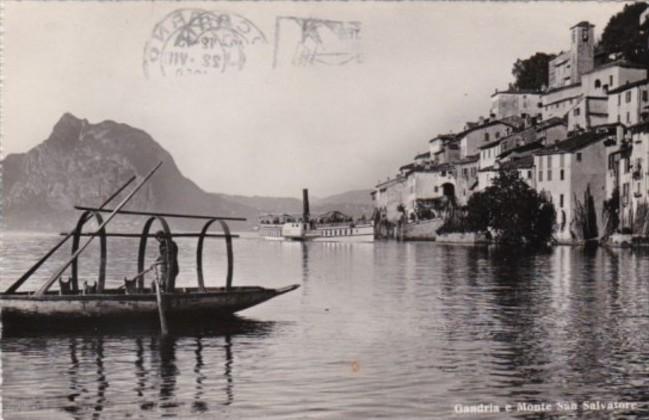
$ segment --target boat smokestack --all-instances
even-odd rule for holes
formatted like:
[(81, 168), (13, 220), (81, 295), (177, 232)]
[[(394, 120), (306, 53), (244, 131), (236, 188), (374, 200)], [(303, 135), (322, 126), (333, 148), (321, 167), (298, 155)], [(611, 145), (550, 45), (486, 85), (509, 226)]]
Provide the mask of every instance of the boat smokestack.
[(310, 215), (309, 204), (308, 189), (304, 188), (303, 191), (303, 219), (304, 223), (308, 223)]

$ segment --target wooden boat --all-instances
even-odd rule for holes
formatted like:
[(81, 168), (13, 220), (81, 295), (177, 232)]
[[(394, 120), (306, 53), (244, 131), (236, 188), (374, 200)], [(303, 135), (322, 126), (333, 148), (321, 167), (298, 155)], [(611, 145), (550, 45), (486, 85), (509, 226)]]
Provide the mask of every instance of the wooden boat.
[[(167, 321), (191, 320), (195, 322), (210, 322), (218, 318), (225, 317), (296, 289), (299, 285), (292, 285), (276, 289), (254, 286), (232, 287), (233, 269), (232, 239), (239, 236), (231, 234), (226, 221), (245, 221), (245, 218), (121, 210), (124, 206), (160, 167), (161, 162), (149, 172), (115, 209), (106, 209), (106, 205), (121, 193), (135, 178), (133, 177), (98, 208), (76, 206), (82, 213), (74, 231), (65, 234), (63, 239), (0, 296), (0, 315), (3, 325), (21, 323), (46, 326), (61, 322), (66, 324), (112, 322), (116, 320), (144, 321), (159, 320), (163, 335), (168, 330)], [(173, 284), (161, 284), (157, 277), (150, 287), (145, 287), (145, 274), (154, 268), (144, 269), (147, 239), (156, 236), (148, 233), (156, 220), (160, 224), (167, 238), (192, 237), (198, 239), (196, 261), (197, 287), (178, 288)], [(133, 238), (139, 240), (138, 273), (133, 279), (116, 288), (105, 288), (105, 278), (107, 259), (107, 241), (109, 237)], [(226, 283), (224, 287), (206, 287), (203, 278), (203, 243), (206, 238), (225, 238), (228, 261)], [(38, 290), (25, 292), (17, 290), (46, 260), (70, 238), (72, 238), (72, 256)], [(78, 258), (94, 238), (100, 238), (100, 262), (98, 278), (91, 288), (85, 280), (83, 289), (79, 287), (78, 270)], [(147, 216), (142, 233), (108, 233), (105, 227), (116, 215)], [(206, 223), (199, 233), (172, 233), (167, 222), (169, 218), (202, 220)], [(96, 232), (83, 233), (83, 225), (93, 217), (99, 225)], [(222, 227), (223, 234), (208, 234), (208, 230), (215, 221)], [(49, 290), (57, 281), (60, 287), (58, 291)], [(63, 281), (63, 275), (69, 268), (69, 280)], [(110, 213), (106, 220), (101, 215), (106, 213)], [(81, 238), (88, 238), (82, 246)]]
[[(40, 296), (25, 292), (8, 295), (0, 295), (0, 306), (2, 310), (2, 322), (47, 322), (86, 321), (98, 322), (134, 319), (138, 321), (157, 321), (159, 316), (156, 292), (148, 288), (137, 294), (126, 294), (124, 289), (107, 289), (100, 293), (84, 294), (63, 294), (53, 291)], [(276, 289), (253, 287), (207, 288), (203, 290), (196, 288), (186, 288), (163, 294), (164, 310), (169, 320), (212, 320), (230, 315), (296, 289), (299, 285), (293, 285)]]

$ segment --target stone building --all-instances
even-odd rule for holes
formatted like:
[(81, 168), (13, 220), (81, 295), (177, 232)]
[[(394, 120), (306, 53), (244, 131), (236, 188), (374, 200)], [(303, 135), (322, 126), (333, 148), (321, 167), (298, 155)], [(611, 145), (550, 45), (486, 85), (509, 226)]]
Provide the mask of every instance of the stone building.
[(549, 83), (549, 89), (555, 89), (573, 85), (580, 82), (581, 75), (590, 71), (594, 68), (594, 26), (587, 21), (583, 21), (570, 28), (571, 36), (570, 50), (563, 51), (548, 63)]
[(511, 89), (503, 91), (496, 91), (491, 97), (490, 117), (500, 120), (508, 117), (517, 116), (524, 118), (529, 117), (540, 117), (542, 109), (541, 98), (541, 92), (530, 90), (514, 90)]
[(467, 204), (468, 201), (472, 194), (478, 190), (478, 179), (479, 159), (479, 155), (476, 154), (455, 162), (455, 187), (457, 203), (462, 206)]
[(491, 142), (502, 137), (504, 137), (512, 133), (516, 127), (514, 125), (498, 120), (485, 119), (480, 121), (478, 125), (470, 125), (461, 133), (456, 136), (459, 140), (460, 148), (460, 160), (479, 152), (479, 148), (483, 145)]

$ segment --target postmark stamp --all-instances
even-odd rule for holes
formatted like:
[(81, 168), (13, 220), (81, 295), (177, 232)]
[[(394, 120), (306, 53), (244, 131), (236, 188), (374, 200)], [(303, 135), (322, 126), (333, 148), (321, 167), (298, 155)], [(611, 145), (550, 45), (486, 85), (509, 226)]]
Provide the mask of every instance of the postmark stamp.
[(158, 75), (181, 77), (195, 75), (209, 75), (242, 70), (260, 48), (264, 48), (267, 43), (265, 35), (254, 23), (240, 15), (194, 8), (185, 8), (171, 12), (155, 25), (144, 49), (143, 66), (146, 78)]
[(361, 52), (360, 43), (361, 23), (357, 21), (345, 21), (310, 18), (303, 18), (288, 16), (281, 16), (276, 18), (273, 64), (274, 69), (283, 65), (304, 66), (327, 65), (342, 65), (361, 62)]

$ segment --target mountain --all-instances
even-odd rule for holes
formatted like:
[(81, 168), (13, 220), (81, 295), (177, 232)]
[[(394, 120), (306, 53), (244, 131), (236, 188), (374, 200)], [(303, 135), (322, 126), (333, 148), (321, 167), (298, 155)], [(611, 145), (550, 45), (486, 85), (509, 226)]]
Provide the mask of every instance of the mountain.
[(217, 194), (225, 199), (239, 204), (256, 210), (258, 215), (265, 213), (271, 213), (275, 214), (286, 213), (290, 214), (302, 212), (302, 201), (296, 198), (288, 197), (275, 197), (253, 196), (252, 197), (237, 195), (233, 195)]
[(323, 213), (335, 210), (357, 218), (363, 215), (369, 218), (372, 214), (374, 209), (370, 194), (371, 190), (354, 190), (323, 198), (313, 199), (312, 204), (313, 212), (318, 213)]
[[(127, 205), (124, 209), (155, 210), (169, 212), (245, 217), (249, 220), (246, 226), (233, 224), (234, 229), (250, 227), (261, 213), (301, 212), (301, 200), (290, 198), (232, 196), (204, 191), (180, 172), (172, 156), (144, 131), (121, 123), (106, 121), (95, 124), (66, 113), (58, 121), (47, 139), (27, 152), (8, 155), (2, 163), (3, 177), (3, 201), (5, 224), (10, 229), (43, 230), (61, 230), (72, 226), (79, 214), (72, 209), (74, 205), (97, 206), (134, 174), (140, 180), (159, 160), (163, 162), (162, 167)], [(342, 212), (366, 205), (352, 192), (319, 201), (314, 210), (338, 204)], [(116, 222), (123, 220), (127, 226), (141, 226), (143, 221), (119, 217)], [(114, 207), (131, 189), (127, 188), (109, 207)], [(348, 195), (350, 202), (345, 203), (343, 198)]]

